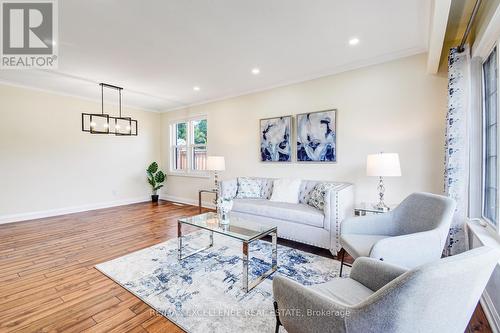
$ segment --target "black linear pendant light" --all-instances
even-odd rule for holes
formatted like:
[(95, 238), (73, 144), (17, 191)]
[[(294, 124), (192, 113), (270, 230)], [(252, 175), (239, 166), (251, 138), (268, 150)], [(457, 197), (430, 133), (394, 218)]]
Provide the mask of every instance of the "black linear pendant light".
[[(100, 83), (101, 89), (101, 114), (82, 113), (82, 131), (94, 134), (111, 134), (119, 136), (138, 136), (138, 122), (130, 117), (122, 117), (121, 98), (122, 87), (120, 87), (104, 83)], [(119, 96), (119, 116), (115, 117), (108, 114), (104, 114), (104, 88), (118, 90)]]

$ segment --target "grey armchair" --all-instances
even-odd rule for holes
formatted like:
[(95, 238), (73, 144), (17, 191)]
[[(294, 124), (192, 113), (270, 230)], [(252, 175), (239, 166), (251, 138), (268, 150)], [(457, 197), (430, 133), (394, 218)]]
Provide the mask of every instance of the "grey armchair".
[(342, 258), (341, 275), (344, 262), (344, 255), (346, 250), (353, 258), (364, 257), (371, 257), (404, 267), (411, 268), (440, 258), (449, 232), (450, 225), (456, 206), (454, 200), (443, 196), (427, 193), (414, 193), (409, 196), (396, 208), (390, 212), (382, 214), (360, 217), (355, 217), (347, 219), (341, 224), (340, 241), (342, 248)]
[(328, 332), (340, 332), (355, 333), (360, 332), (409, 333), (422, 332), (431, 333), (464, 332), (480, 297), (500, 256), (499, 251), (486, 247), (482, 247), (464, 253), (420, 266), (409, 271), (399, 267), (371, 258), (360, 258), (355, 261), (349, 278), (335, 278), (329, 282), (307, 287), (278, 275), (273, 280), (273, 289), (277, 318), (276, 333), (282, 324), (289, 333)]

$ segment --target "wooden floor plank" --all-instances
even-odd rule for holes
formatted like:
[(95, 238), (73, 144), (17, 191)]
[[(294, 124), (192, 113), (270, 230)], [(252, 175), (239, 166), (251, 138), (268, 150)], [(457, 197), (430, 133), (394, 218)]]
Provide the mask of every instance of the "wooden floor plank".
[(51, 329), (46, 329), (48, 328), (44, 329), (49, 332), (60, 332), (71, 333), (75, 332), (75, 333), (84, 331), (84, 330), (93, 326), (97, 324), (96, 323), (92, 318), (88, 318), (80, 321), (74, 325), (64, 326), (59, 327), (61, 328), (55, 329), (57, 328)]
[(96, 323), (100, 323), (113, 316), (126, 309), (130, 309), (133, 312), (137, 314), (137, 312), (133, 310), (133, 306), (134, 307), (139, 304), (144, 304), (140, 299), (136, 298), (131, 298), (127, 300), (122, 302), (121, 302), (110, 308), (105, 309), (105, 310), (98, 313), (92, 317)]
[[(51, 332), (66, 332), (67, 330), (80, 332), (97, 324), (93, 319), (94, 315), (112, 307), (119, 303), (116, 297), (113, 297), (105, 300), (99, 303), (94, 303), (89, 306), (76, 311), (72, 310), (72, 315), (67, 315), (55, 320), (56, 316), (49, 316), (27, 327), (28, 329), (35, 330), (33, 329)], [(81, 325), (82, 322), (88, 322), (85, 325)], [(86, 325), (92, 323), (92, 325)]]
[[(198, 214), (198, 207), (179, 205), (161, 200), (159, 204), (143, 203), (15, 223), (0, 225), (0, 332), (83, 332), (111, 332), (160, 333), (183, 332), (179, 327), (154, 311), (145, 303), (95, 269), (95, 265), (176, 237), (177, 218)], [(466, 332), (492, 332), (479, 304), (468, 327)], [(332, 257), (329, 251), (292, 242), (280, 240), (282, 244), (327, 257)]]
[(114, 328), (119, 326), (121, 324), (126, 322), (137, 315), (128, 308), (116, 314), (95, 325), (84, 331), (84, 332), (89, 333), (105, 333), (110, 331)]
[(156, 316), (147, 321), (142, 325), (147, 332), (150, 333), (181, 333), (184, 331), (174, 324), (175, 323), (170, 322), (160, 315), (156, 315)]
[(139, 313), (134, 313), (135, 315), (133, 317), (117, 326), (116, 327), (109, 331), (109, 333), (120, 333), (132, 330), (134, 328), (140, 325), (153, 316), (153, 312), (148, 309), (144, 311)]

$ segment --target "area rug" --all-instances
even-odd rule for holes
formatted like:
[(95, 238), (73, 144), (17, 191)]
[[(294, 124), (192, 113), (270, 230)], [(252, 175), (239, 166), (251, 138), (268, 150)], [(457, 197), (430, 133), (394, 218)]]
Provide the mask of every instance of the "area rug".
[[(308, 285), (326, 282), (338, 276), (341, 262), (283, 246), (278, 246), (278, 271), (263, 281), (247, 294), (242, 289), (242, 242), (214, 233), (214, 246), (181, 261), (177, 257), (177, 239), (173, 239), (98, 265), (95, 267), (155, 309), (157, 313), (163, 315), (186, 331), (194, 333), (221, 332), (274, 332), (275, 324), (272, 291), (272, 278), (277, 274), (284, 275), (304, 285)], [(249, 248), (249, 279), (253, 279), (270, 268), (271, 244), (265, 241), (252, 242)], [(203, 230), (186, 235), (185, 241), (187, 253), (208, 244), (208, 233)]]

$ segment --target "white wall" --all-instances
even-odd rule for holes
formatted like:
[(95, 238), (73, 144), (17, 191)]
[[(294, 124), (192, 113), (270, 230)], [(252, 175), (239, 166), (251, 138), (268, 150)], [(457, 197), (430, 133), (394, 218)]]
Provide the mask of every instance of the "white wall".
[(145, 177), (145, 169), (151, 161), (160, 159), (160, 145), (159, 141), (160, 115), (156, 113), (134, 110), (124, 109), (123, 113), (138, 119), (139, 129), (139, 136), (121, 137), (110, 135), (92, 135), (81, 131), (81, 112), (100, 112), (100, 103), (86, 100), (15, 87), (0, 85), (0, 222), (4, 222), (136, 201), (148, 200), (150, 189)]
[[(169, 164), (169, 143), (168, 126), (171, 121), (185, 117), (204, 114), (208, 115), (208, 128), (209, 154), (226, 156), (226, 171), (222, 178), (241, 176), (295, 177), (310, 179), (347, 181), (356, 184), (356, 202), (377, 200), (377, 179), (365, 177), (365, 160), (367, 154), (382, 151), (400, 153), (403, 177), (386, 180), (387, 202), (396, 203), (410, 193), (416, 191), (443, 192), (443, 151), (445, 116), (447, 104), (447, 77), (426, 75), (426, 55), (422, 54), (391, 62), (288, 86), (170, 112), (163, 113), (161, 135), (163, 164), (166, 169)], [(338, 152), (338, 164), (263, 163), (259, 162), (259, 119), (263, 118), (322, 110), (332, 108), (338, 108), (337, 138)], [(211, 179), (182, 177), (170, 175), (163, 195), (192, 202), (196, 199), (198, 189), (210, 187)], [(258, 76), (247, 79), (258, 80)]]

